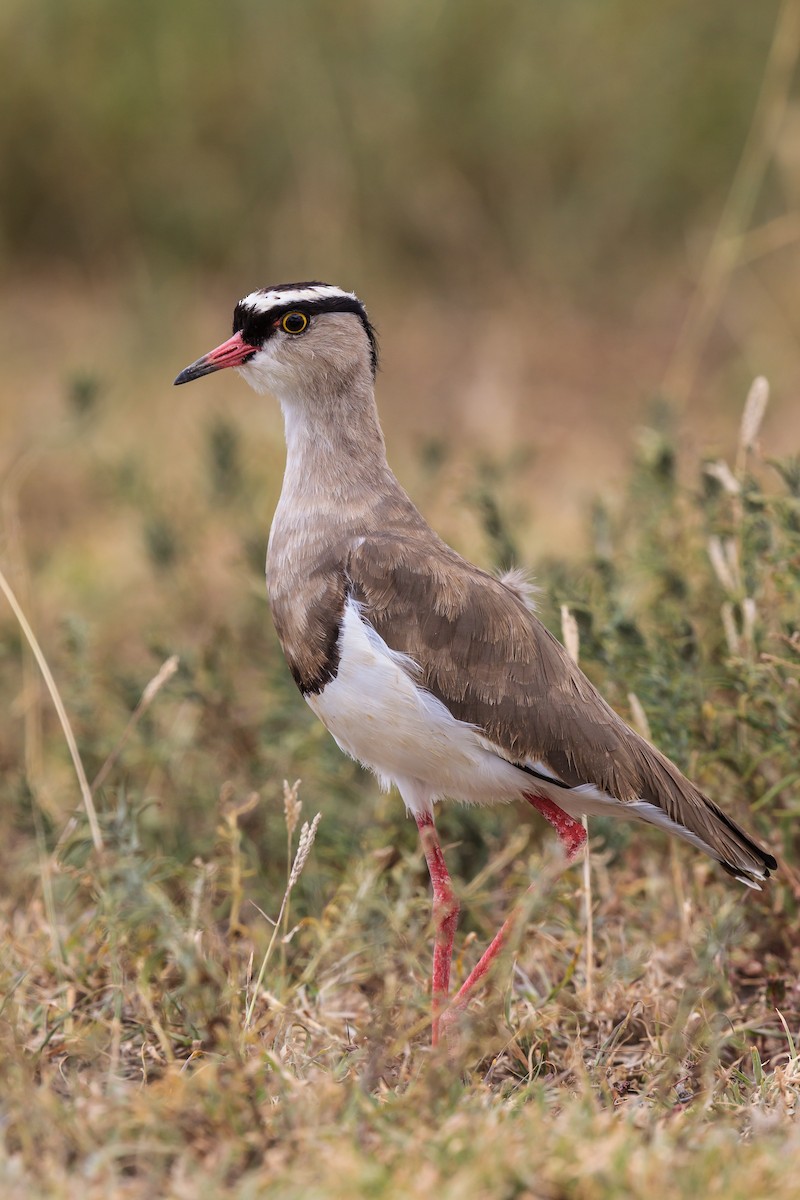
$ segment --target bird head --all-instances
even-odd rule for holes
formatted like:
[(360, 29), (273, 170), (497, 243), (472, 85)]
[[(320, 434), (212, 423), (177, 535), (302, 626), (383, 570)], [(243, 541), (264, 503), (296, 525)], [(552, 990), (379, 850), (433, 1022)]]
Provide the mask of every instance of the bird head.
[(352, 293), (318, 281), (277, 285), (253, 292), (239, 301), (234, 311), (232, 336), (183, 370), (173, 382), (180, 385), (227, 367), (234, 367), (257, 392), (269, 391), (281, 397), (329, 386), (335, 378), (347, 379), (366, 369), (374, 375), (377, 367), (377, 345), (375, 333), (362, 302)]

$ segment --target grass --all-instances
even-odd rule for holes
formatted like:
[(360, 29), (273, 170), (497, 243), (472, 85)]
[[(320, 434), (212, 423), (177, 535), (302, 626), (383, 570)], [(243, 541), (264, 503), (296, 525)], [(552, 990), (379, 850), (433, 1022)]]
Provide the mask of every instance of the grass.
[[(443, 1197), (795, 1197), (800, 1009), (797, 845), (800, 703), (800, 466), (796, 454), (796, 177), (792, 165), (797, 0), (754, 6), (609, 3), (538, 6), (421, 4), (411, 21), (390, 5), (289, 8), (87, 1), (12, 3), (0, 13), (0, 61), (9, 102), (0, 114), (0, 253), (14, 278), (0, 296), (4, 351), (0, 478), (0, 570), (17, 610), (0, 608), (0, 1074), (0, 1190), (5, 1197)], [(320, 276), (358, 285), (384, 329), (381, 407), (395, 465), (433, 523), (463, 552), (489, 566), (536, 559), (543, 619), (568, 634), (583, 666), (614, 704), (780, 856), (782, 869), (761, 894), (738, 887), (701, 857), (648, 831), (592, 821), (591, 885), (559, 862), (549, 834), (529, 811), (444, 809), (438, 823), (463, 904), (454, 974), (462, 981), (514, 901), (536, 880), (517, 943), (471, 1011), (455, 1063), (429, 1049), (430, 908), (427, 875), (412, 823), (333, 744), (296, 695), (270, 627), (263, 587), (264, 539), (281, 474), (280, 430), (273, 410), (210, 380), (202, 398), (171, 393), (165, 380), (220, 337), (220, 301), (271, 279)], [(776, 387), (765, 427), (777, 457), (760, 450), (764, 385), (752, 391), (738, 439), (734, 433), (744, 380), (766, 362)], [(666, 346), (690, 276), (701, 280), (677, 347)], [(679, 411), (656, 399), (641, 430), (642, 392), (657, 377)], [(707, 228), (738, 160), (734, 183), (710, 249)], [(626, 336), (618, 310), (641, 322)]]
[[(668, 411), (643, 433), (626, 488), (612, 508), (594, 509), (587, 555), (542, 563), (543, 617), (558, 630), (565, 605), (579, 630), (581, 662), (620, 711), (631, 715), (737, 817), (758, 830), (784, 862), (763, 893), (744, 892), (698, 856), (649, 832), (592, 822), (593, 956), (587, 970), (584, 884), (579, 869), (563, 870), (548, 834), (518, 810), (445, 810), (439, 823), (464, 904), (455, 975), (462, 980), (516, 897), (538, 879), (522, 935), (470, 1015), (456, 1063), (429, 1048), (429, 898), (424, 862), (398, 804), (338, 754), (295, 696), (272, 640), (251, 551), (250, 514), (262, 504), (234, 419), (207, 429), (202, 535), (223, 545), (209, 560), (193, 544), (191, 508), (161, 512), (174, 552), (150, 535), (155, 501), (134, 468), (104, 465), (85, 386), (70, 418), (80, 433), (61, 481), (62, 497), (98, 488), (108, 513), (139, 514), (139, 596), (132, 608), (93, 610), (75, 565), (67, 588), (53, 571), (52, 515), (23, 538), (8, 480), (5, 489), (6, 567), (21, 602), (41, 625), (92, 792), (102, 846), (96, 846), (57, 723), (13, 616), (3, 621), (0, 681), (15, 719), (4, 730), (2, 961), (3, 1148), (0, 1175), (4, 1196), (110, 1196), (580, 1196), (794, 1195), (798, 1151), (794, 1120), (800, 1087), (797, 919), (800, 878), (794, 868), (800, 702), (800, 470), (795, 458), (767, 461), (758, 448), (766, 385), (754, 386), (735, 453), (707, 464), (689, 488), (681, 484)], [(486, 503), (492, 487), (514, 496), (514, 463), (508, 480), (477, 462), (463, 495), (484, 538), (484, 559), (500, 563), (521, 535), (522, 510)], [(42, 605), (40, 579), (73, 596), (71, 610)]]

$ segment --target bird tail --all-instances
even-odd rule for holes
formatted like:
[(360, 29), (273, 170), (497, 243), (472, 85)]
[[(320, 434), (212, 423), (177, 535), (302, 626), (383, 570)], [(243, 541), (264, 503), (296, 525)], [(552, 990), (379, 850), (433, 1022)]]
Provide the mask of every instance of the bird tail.
[[(717, 861), (727, 873), (749, 887), (760, 890), (760, 885), (778, 865), (776, 859), (717, 805), (684, 776), (674, 764), (648, 743), (631, 732), (629, 746), (637, 752), (637, 777), (634, 798), (621, 798), (594, 784), (580, 783), (571, 785), (560, 779), (541, 763), (523, 768), (527, 774), (537, 779), (537, 790), (549, 796), (561, 810), (573, 817), (583, 813), (639, 819), (690, 844)], [(561, 831), (552, 816), (540, 808), (544, 816)], [(530, 795), (525, 797), (534, 804)]]
[(760, 883), (769, 878), (770, 872), (777, 869), (777, 860), (715, 803), (686, 778), (671, 762), (649, 745), (651, 773), (658, 776), (656, 787), (646, 789), (643, 799), (630, 805), (639, 817), (649, 823), (665, 828), (674, 835), (694, 845), (716, 860), (726, 872), (748, 887), (760, 890)]

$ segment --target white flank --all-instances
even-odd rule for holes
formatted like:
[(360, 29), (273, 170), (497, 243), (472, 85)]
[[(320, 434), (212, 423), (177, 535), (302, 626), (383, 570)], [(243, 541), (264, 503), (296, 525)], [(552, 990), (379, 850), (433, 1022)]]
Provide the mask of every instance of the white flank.
[(362, 618), (357, 604), (351, 598), (347, 601), (338, 642), (340, 659), (337, 676), (317, 695), (307, 696), (308, 703), (344, 751), (375, 773), (386, 790), (394, 783), (411, 812), (430, 811), (431, 803), (445, 796), (469, 803), (489, 803), (519, 799), (522, 790), (519, 770), (494, 752), (474, 727), (453, 717), (444, 704), (417, 683), (418, 668), (408, 656), (394, 652)]
[(357, 300), (356, 295), (333, 285), (321, 285), (319, 286), (284, 290), (256, 291), (247, 295), (239, 303), (255, 312), (265, 314), (275, 308), (296, 303), (311, 302), (327, 299), (338, 298)]
[[(391, 650), (362, 616), (357, 602), (347, 599), (338, 642), (340, 656), (338, 674), (319, 694), (306, 696), (309, 705), (336, 740), (341, 749), (376, 774), (385, 790), (395, 784), (411, 813), (429, 812), (435, 802), (445, 797), (471, 804), (489, 804), (520, 799), (526, 792), (548, 796), (567, 814), (578, 819), (585, 814), (636, 819), (663, 829), (718, 860), (718, 854), (702, 838), (671, 819), (660, 807), (644, 800), (621, 802), (589, 783), (568, 789), (543, 762), (526, 763), (538, 776), (527, 775), (503, 756), (504, 752), (474, 726), (457, 720), (442, 702), (418, 684), (418, 665), (408, 656)], [(759, 885), (740, 876), (741, 881), (756, 889)]]

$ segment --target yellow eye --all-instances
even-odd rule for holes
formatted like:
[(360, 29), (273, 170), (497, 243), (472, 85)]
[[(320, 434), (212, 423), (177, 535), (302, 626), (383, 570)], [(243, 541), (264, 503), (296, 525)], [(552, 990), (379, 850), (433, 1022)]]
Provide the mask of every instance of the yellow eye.
[(303, 332), (307, 327), (309, 323), (308, 317), (304, 314), (300, 312), (289, 312), (284, 315), (280, 323), (282, 329), (289, 334), (298, 334)]

